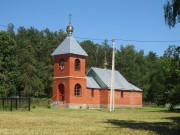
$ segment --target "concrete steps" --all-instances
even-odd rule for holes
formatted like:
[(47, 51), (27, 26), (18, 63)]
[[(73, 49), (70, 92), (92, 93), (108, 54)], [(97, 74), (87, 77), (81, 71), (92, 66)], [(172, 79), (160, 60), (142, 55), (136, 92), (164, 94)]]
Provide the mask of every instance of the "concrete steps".
[(58, 103), (57, 101), (52, 103), (52, 108), (64, 108), (65, 106), (63, 105), (65, 105), (63, 101), (59, 101)]

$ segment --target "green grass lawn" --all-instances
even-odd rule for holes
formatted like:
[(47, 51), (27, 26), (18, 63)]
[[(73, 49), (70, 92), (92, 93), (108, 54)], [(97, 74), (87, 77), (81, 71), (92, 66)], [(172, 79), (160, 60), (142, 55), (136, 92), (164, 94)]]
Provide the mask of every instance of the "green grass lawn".
[(180, 134), (180, 113), (176, 112), (169, 112), (165, 109), (161, 108), (151, 108), (145, 107), (140, 109), (118, 109), (113, 112), (109, 112), (109, 110), (77, 109), (53, 109), (39, 108), (31, 109), (31, 112), (25, 111), (0, 111), (0, 135), (29, 135), (33, 134), (42, 135), (66, 135), (70, 134), (75, 135), (136, 135), (134, 134), (143, 135), (150, 135), (154, 134), (169, 135), (176, 135)]

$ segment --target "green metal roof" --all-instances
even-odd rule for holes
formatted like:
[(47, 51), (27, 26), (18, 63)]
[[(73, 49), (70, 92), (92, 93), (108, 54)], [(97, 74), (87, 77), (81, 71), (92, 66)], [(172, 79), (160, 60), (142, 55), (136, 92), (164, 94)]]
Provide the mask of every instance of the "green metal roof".
[[(86, 76), (93, 77), (94, 79), (98, 84), (101, 88), (109, 88), (110, 90), (111, 86), (111, 74), (112, 70), (99, 68), (92, 67), (88, 73), (87, 72)], [(115, 80), (114, 84), (115, 84), (114, 88), (118, 90), (129, 90), (138, 91), (142, 91), (142, 90), (130, 83), (117, 71), (115, 71), (114, 78), (115, 76)]]
[(87, 88), (95, 88), (100, 89), (100, 87), (94, 79), (95, 78), (91, 77), (86, 76), (86, 80)]

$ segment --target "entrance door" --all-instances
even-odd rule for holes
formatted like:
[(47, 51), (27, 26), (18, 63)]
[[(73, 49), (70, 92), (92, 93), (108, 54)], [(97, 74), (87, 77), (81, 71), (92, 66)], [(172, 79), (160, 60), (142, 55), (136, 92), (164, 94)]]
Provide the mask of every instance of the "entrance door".
[(65, 100), (65, 96), (64, 85), (63, 84), (59, 84), (59, 101), (64, 101)]

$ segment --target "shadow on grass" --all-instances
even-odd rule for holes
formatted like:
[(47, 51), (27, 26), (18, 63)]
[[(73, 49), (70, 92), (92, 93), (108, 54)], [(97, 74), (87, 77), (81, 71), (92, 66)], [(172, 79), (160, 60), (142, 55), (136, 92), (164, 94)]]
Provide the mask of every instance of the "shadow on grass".
[(110, 123), (110, 124), (124, 128), (130, 128), (136, 130), (145, 130), (152, 131), (161, 135), (179, 135), (180, 133), (180, 117), (170, 117), (165, 119), (169, 119), (173, 121), (171, 122), (145, 122), (141, 121), (125, 120), (119, 120), (111, 119), (106, 121), (106, 123)]
[(177, 109), (172, 111), (168, 109), (166, 110), (159, 110), (147, 111), (150, 112), (159, 112), (172, 113), (180, 113), (180, 109)]

